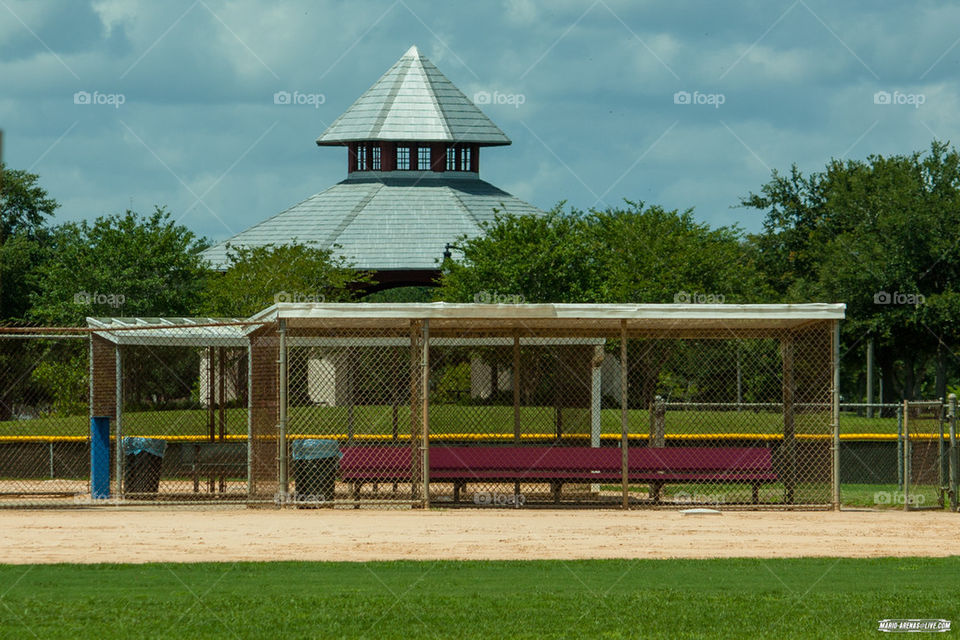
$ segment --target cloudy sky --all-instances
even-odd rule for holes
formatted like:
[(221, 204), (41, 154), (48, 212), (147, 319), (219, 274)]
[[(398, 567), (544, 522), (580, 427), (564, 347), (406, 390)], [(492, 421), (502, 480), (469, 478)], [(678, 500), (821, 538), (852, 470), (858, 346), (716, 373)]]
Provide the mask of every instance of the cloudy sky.
[[(59, 219), (92, 218), (130, 208), (146, 213), (159, 203), (199, 234), (219, 241), (345, 178), (346, 151), (315, 146), (314, 139), (414, 43), (469, 97), (485, 91), (495, 98), (481, 108), (513, 139), (513, 146), (483, 151), (481, 176), (544, 209), (564, 199), (578, 208), (618, 204), (625, 198), (677, 208), (694, 207), (697, 218), (715, 225), (736, 223), (751, 231), (759, 229), (760, 214), (735, 207), (740, 197), (764, 183), (774, 168), (818, 169), (832, 157), (854, 158), (926, 149), (933, 138), (956, 141), (960, 118), (957, 81), (960, 58), (960, 6), (954, 3), (797, 0), (635, 2), (618, 0), (481, 2), (184, 0), (0, 0), (0, 117), (6, 164), (40, 174), (45, 187), (62, 203)], [(301, 104), (274, 104), (277, 91), (299, 92)]]

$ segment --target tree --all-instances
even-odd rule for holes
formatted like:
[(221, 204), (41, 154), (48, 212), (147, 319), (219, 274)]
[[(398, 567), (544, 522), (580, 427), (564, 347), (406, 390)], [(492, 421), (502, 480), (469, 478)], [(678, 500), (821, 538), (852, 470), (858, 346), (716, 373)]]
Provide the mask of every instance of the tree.
[(456, 247), (462, 257), (444, 260), (441, 285), (437, 293), (439, 298), (451, 302), (473, 302), (485, 299), (515, 299), (526, 302), (590, 302), (597, 293), (599, 277), (597, 260), (590, 254), (589, 227), (584, 215), (577, 211), (563, 212), (561, 204), (543, 216), (521, 216), (497, 214), (493, 222), (481, 225), (482, 234), (471, 238), (460, 238)]
[[(824, 171), (805, 176), (794, 166), (788, 178), (774, 172), (771, 181), (741, 201), (743, 205), (765, 211), (764, 231), (751, 239), (772, 286), (788, 301), (830, 301), (847, 303), (847, 319), (843, 324), (845, 350), (859, 350), (869, 337), (875, 339), (878, 363), (900, 398), (944, 394), (947, 366), (958, 369), (951, 338), (960, 324), (960, 155), (947, 144), (934, 141), (928, 153), (890, 156), (872, 155), (865, 160), (829, 161)], [(859, 365), (845, 375), (846, 385), (859, 384)]]
[[(142, 216), (132, 211), (98, 218), (92, 223), (86, 221), (65, 223), (49, 231), (50, 249), (45, 261), (36, 268), (34, 289), (31, 294), (30, 320), (48, 325), (69, 326), (82, 325), (86, 316), (186, 316), (195, 313), (208, 271), (200, 254), (208, 245), (184, 226), (176, 224), (164, 209), (158, 207), (150, 216)], [(84, 383), (88, 357), (81, 341), (68, 344), (57, 344), (56, 357), (44, 356), (42, 364), (31, 373), (31, 380), (55, 411), (63, 413), (82, 407), (88, 390)], [(143, 389), (156, 390), (166, 371), (189, 360), (190, 354), (178, 354), (158, 368), (155, 360), (132, 357), (127, 362), (128, 398), (137, 398)]]
[(52, 239), (53, 257), (38, 269), (38, 290), (32, 297), (31, 317), (41, 322), (60, 325), (75, 325), (83, 322), (86, 316), (191, 316), (199, 305), (208, 272), (200, 254), (209, 244), (203, 239), (199, 239), (187, 228), (174, 222), (166, 210), (158, 207), (150, 216), (142, 216), (132, 211), (98, 218), (91, 224), (86, 221), (66, 223), (54, 229)]
[(0, 309), (0, 320), (23, 321), (29, 316), (31, 298), (37, 291), (38, 268), (52, 256), (51, 245), (52, 232), (47, 228), (41, 228), (34, 231), (22, 231), (8, 237), (6, 241), (0, 248)]
[(17, 233), (35, 231), (43, 225), (47, 217), (52, 216), (59, 205), (57, 201), (49, 197), (46, 191), (38, 185), (39, 176), (20, 170), (12, 170), (0, 165), (0, 246), (9, 237)]
[(721, 302), (760, 302), (768, 300), (772, 294), (751, 255), (745, 250), (742, 231), (736, 227), (719, 227), (715, 229), (694, 219), (692, 209), (681, 212), (627, 201), (627, 208), (592, 212), (587, 221), (593, 241), (590, 251), (595, 254), (601, 275), (601, 289), (595, 297), (598, 301), (616, 303), (631, 302), (648, 303), (695, 302), (702, 300)]
[(207, 315), (248, 317), (277, 302), (339, 302), (355, 300), (364, 284), (372, 282), (370, 274), (355, 270), (349, 262), (328, 250), (293, 242), (287, 245), (251, 247), (233, 247), (228, 250), (228, 266), (224, 273), (211, 275), (204, 292), (202, 309)]
[[(0, 321), (23, 321), (27, 314), (37, 264), (42, 262), (47, 252), (46, 232), (42, 224), (59, 206), (38, 183), (38, 176), (24, 171), (8, 169), (0, 163)], [(0, 356), (0, 375), (12, 383), (0, 391), (0, 422), (13, 416), (13, 403), (22, 401), (38, 392), (28, 375), (29, 363), (34, 361), (26, 355), (32, 347), (24, 342), (7, 341)]]
[(39, 176), (20, 170), (11, 170), (0, 164), (0, 319), (23, 319), (27, 312), (31, 280), (35, 266), (42, 260), (41, 253), (46, 246), (44, 223), (60, 205), (38, 184)]

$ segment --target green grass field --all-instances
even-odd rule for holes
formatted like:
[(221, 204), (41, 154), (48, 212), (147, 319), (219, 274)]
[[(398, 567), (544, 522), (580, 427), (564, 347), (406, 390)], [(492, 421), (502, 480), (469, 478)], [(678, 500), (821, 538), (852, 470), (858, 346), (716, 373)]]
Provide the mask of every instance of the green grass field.
[(0, 638), (137, 638), (484, 638), (786, 638), (877, 637), (877, 621), (886, 618), (944, 618), (960, 624), (960, 607), (954, 594), (960, 579), (960, 557), (941, 559), (650, 560), (487, 562), (282, 563), (0, 566)]
[[(746, 411), (670, 411), (665, 415), (666, 434), (782, 434), (783, 417), (778, 413)], [(439, 405), (430, 408), (431, 423), (435, 434), (513, 433), (513, 407), (500, 405), (488, 406)], [(124, 412), (124, 433), (131, 435), (200, 435), (207, 432), (207, 414), (203, 409), (187, 410)], [(289, 408), (289, 433), (332, 435), (345, 434), (351, 415), (347, 407), (302, 406)], [(86, 416), (51, 416), (37, 419), (0, 422), (0, 436), (84, 436), (90, 431)], [(357, 406), (353, 412), (354, 433), (359, 434), (391, 434), (394, 427), (394, 412), (392, 406)], [(841, 433), (872, 433), (895, 434), (897, 429), (896, 418), (865, 418), (843, 412), (841, 416)], [(521, 407), (520, 420), (524, 434), (555, 434), (555, 410), (551, 407)], [(797, 433), (829, 434), (828, 417), (798, 414), (796, 418)], [(247, 431), (247, 409), (228, 409), (226, 413), (226, 434), (245, 435)], [(578, 410), (565, 412), (564, 433), (589, 433), (588, 412)], [(632, 410), (628, 412), (629, 433), (644, 434), (650, 430), (647, 410)], [(604, 434), (620, 434), (620, 412), (616, 409), (601, 410), (601, 429)], [(402, 434), (410, 432), (410, 411), (405, 407), (399, 407), (396, 416), (397, 431)], [(921, 423), (925, 431), (933, 431), (933, 422)]]

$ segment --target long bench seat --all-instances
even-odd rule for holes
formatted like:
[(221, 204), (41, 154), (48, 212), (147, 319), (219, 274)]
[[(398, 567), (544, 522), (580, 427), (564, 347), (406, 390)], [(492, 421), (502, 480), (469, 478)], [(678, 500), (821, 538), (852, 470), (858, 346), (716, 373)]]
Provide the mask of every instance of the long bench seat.
[[(554, 500), (558, 501), (563, 484), (607, 482), (620, 482), (622, 478), (621, 450), (613, 447), (577, 447), (443, 446), (432, 446), (429, 452), (430, 482), (448, 482), (454, 484), (454, 500), (458, 502), (460, 490), (470, 482), (522, 483), (549, 483)], [(772, 464), (771, 449), (758, 447), (675, 447), (657, 448), (639, 447), (628, 450), (628, 482), (651, 485), (650, 498), (659, 502), (662, 487), (666, 484), (693, 482), (719, 482), (751, 485), (753, 502), (757, 504), (759, 486), (779, 481)], [(410, 482), (413, 476), (410, 448), (378, 445), (374, 446), (348, 446), (343, 449), (344, 456), (340, 463), (340, 479), (353, 485), (354, 496), (357, 500), (363, 484), (374, 482)]]

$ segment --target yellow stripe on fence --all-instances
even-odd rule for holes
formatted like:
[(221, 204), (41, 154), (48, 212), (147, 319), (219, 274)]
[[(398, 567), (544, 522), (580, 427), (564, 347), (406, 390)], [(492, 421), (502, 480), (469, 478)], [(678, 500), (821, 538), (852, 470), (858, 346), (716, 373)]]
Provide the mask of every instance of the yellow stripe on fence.
[[(738, 440), (777, 441), (783, 439), (783, 434), (773, 433), (709, 433), (705, 434), (666, 434), (665, 439), (669, 441), (695, 441)], [(410, 434), (399, 434), (396, 439), (390, 434), (356, 434), (351, 437), (345, 433), (325, 434), (295, 433), (286, 435), (288, 440), (315, 438), (377, 442), (410, 441)], [(514, 433), (437, 433), (430, 436), (430, 441), (514, 441)], [(0, 435), (0, 443), (51, 443), (88, 442), (89, 436), (9, 435)], [(895, 434), (871, 433), (840, 434), (840, 439), (846, 441), (895, 441), (899, 437)], [(140, 437), (160, 439), (170, 442), (211, 442), (209, 436), (194, 435), (136, 434)], [(555, 434), (520, 434), (520, 441), (551, 441), (556, 439)], [(832, 434), (796, 434), (797, 440), (832, 440)], [(939, 434), (910, 434), (910, 440), (939, 440)], [(582, 440), (590, 438), (589, 434), (561, 434), (561, 440)], [(223, 441), (244, 442), (248, 439), (246, 435), (224, 435)], [(617, 434), (600, 434), (601, 441), (619, 441), (621, 436)], [(649, 434), (628, 434), (630, 440), (649, 440)], [(261, 436), (255, 438), (265, 440), (276, 440), (275, 436)]]

